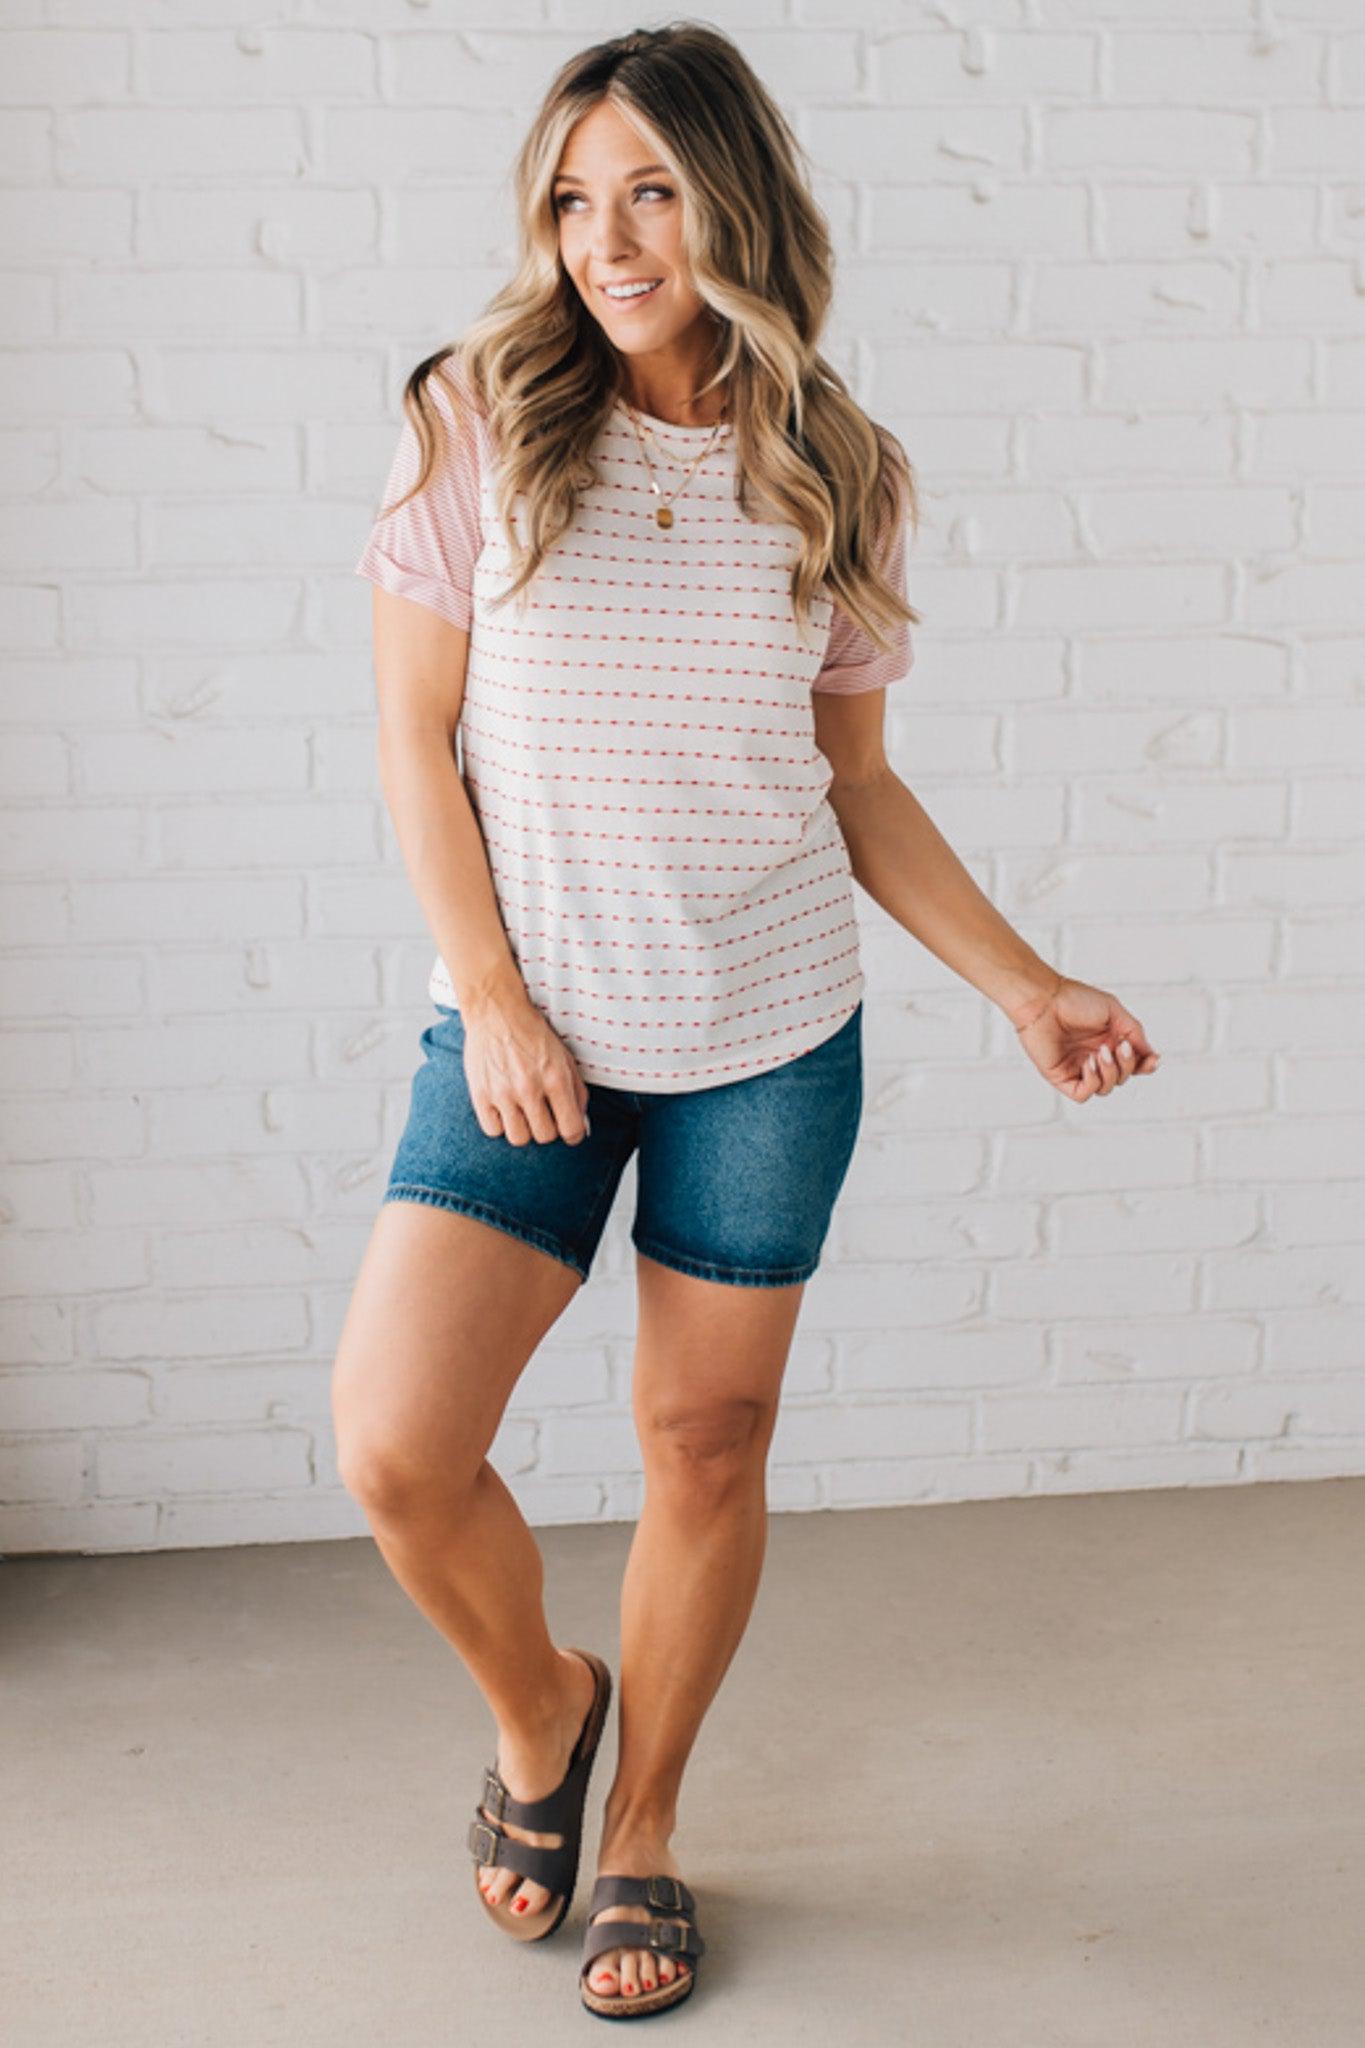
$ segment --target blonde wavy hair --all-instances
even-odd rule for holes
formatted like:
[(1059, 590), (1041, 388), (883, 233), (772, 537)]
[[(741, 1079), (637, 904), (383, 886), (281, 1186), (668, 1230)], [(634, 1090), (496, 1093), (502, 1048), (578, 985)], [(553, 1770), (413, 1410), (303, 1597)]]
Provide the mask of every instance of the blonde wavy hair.
[[(920, 519), (914, 471), (899, 441), (867, 415), (817, 347), (832, 297), (833, 252), (828, 226), (801, 173), (802, 144), (736, 45), (709, 25), (684, 20), (604, 41), (571, 58), (555, 76), (515, 160), (514, 185), (520, 229), (519, 268), (458, 340), (424, 359), (409, 375), (402, 399), (422, 448), (419, 478), (390, 512), (427, 486), (436, 468), (445, 423), (425, 385), (451, 357), (484, 416), (498, 453), (497, 503), (515, 573), (497, 604), (523, 591), (574, 517), (580, 492), (597, 480), (590, 453), (614, 401), (625, 394), (619, 359), (562, 265), (552, 183), (572, 128), (597, 104), (610, 100), (635, 127), (677, 180), (683, 201), (683, 244), (693, 286), (715, 321), (714, 371), (702, 388), (725, 387), (736, 454), (736, 498), (746, 514), (791, 523), (804, 539), (790, 582), (794, 616), (803, 635), (810, 625), (810, 600), (822, 586), (883, 649), (896, 622), (921, 619), (882, 573), (897, 521)], [(523, 498), (524, 545), (511, 520), (517, 497)]]

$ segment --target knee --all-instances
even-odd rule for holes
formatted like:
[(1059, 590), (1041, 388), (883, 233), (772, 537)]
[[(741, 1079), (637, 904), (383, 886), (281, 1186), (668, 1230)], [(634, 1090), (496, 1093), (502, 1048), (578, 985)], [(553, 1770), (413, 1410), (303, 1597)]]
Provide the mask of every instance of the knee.
[(702, 1404), (671, 1404), (650, 1414), (642, 1430), (642, 1449), (653, 1476), (694, 1491), (722, 1491), (763, 1468), (776, 1417), (774, 1402), (734, 1397)]
[(463, 1467), (435, 1469), (414, 1444), (381, 1436), (353, 1433), (338, 1440), (338, 1472), (344, 1487), (372, 1517), (398, 1522), (455, 1507), (476, 1474), (464, 1472)]

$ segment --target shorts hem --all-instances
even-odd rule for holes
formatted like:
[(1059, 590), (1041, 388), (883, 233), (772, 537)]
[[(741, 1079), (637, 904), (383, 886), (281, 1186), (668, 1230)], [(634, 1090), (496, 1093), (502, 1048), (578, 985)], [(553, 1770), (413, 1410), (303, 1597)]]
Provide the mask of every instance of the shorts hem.
[(588, 1277), (588, 1266), (549, 1234), (513, 1220), (489, 1204), (423, 1185), (403, 1182), (393, 1182), (387, 1187), (382, 1200), (403, 1199), (443, 1208), (468, 1215), (547, 1253), (569, 1267), (585, 1282)]
[(697, 1259), (687, 1254), (679, 1253), (651, 1239), (632, 1233), (632, 1242), (638, 1250), (660, 1263), (694, 1277), (735, 1285), (766, 1286), (790, 1285), (809, 1279), (818, 1268), (818, 1260), (784, 1268), (753, 1269), (728, 1267)]

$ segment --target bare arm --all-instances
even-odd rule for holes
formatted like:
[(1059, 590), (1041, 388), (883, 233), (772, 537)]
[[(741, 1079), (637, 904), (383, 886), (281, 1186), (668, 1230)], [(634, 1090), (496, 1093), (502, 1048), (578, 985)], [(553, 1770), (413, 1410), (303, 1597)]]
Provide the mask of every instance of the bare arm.
[(1057, 988), (1063, 977), (1034, 951), (989, 900), (916, 798), (887, 763), (883, 746), (884, 690), (871, 690), (850, 695), (815, 694), (817, 741), (835, 772), (828, 795), (847, 843), (854, 876), (880, 906), (951, 969), (996, 1004), (1017, 1025)]
[(894, 920), (1003, 1011), (1011, 1021), (1028, 1056), (1048, 1081), (1075, 1102), (1108, 1092), (1134, 1075), (1151, 1075), (1160, 1061), (1139, 1019), (1108, 991), (1065, 976), (1040, 957), (992, 904), (920, 804), (886, 761), (883, 736), (885, 690), (875, 689), (853, 693), (815, 692), (816, 742), (834, 771), (827, 797), (843, 832), (854, 877)]
[(373, 588), (374, 663), (378, 694), (378, 760), (381, 786), (413, 888), (451, 979), (466, 1030), (465, 1063), (476, 1113), (485, 1132), (520, 1144), (563, 1136), (576, 1143), (584, 1134), (587, 1089), (567, 1048), (531, 1000), (503, 925), (481, 832), (458, 768), (454, 743), (464, 697), (469, 635), (427, 606)]
[(479, 827), (456, 763), (455, 738), (463, 700), (469, 636), (433, 611), (375, 588), (373, 595), (374, 662), (378, 692), (378, 760), (381, 785), (412, 885), (452, 980), (461, 1014), (471, 1013), (491, 997), (530, 1002), (503, 928)]

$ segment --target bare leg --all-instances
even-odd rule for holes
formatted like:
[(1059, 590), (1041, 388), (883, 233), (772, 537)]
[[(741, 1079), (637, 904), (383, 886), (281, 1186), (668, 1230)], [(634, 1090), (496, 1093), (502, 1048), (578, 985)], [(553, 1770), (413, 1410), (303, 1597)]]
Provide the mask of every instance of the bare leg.
[[(746, 1628), (760, 1579), (767, 1534), (766, 1465), (783, 1374), (804, 1288), (741, 1288), (692, 1279), (640, 1256), (640, 1315), (633, 1401), (645, 1464), (646, 1494), (623, 1581), (618, 1769), (607, 1797), (598, 1862), (600, 1872), (683, 1875), (670, 1851), (683, 1772), (702, 1721)], [(598, 1957), (588, 1981), (607, 1994), (651, 1989), (691, 1966), (650, 1951), (622, 1949)], [(643, 1907), (614, 1907), (608, 1913), (642, 1921), (652, 1917)]]
[[(381, 1205), (347, 1314), (333, 1375), (332, 1404), (344, 1483), (361, 1503), (385, 1562), (417, 1606), (457, 1651), (486, 1699), (497, 1725), (497, 1761), (514, 1797), (540, 1798), (560, 1781), (593, 1696), (593, 1678), (585, 1662), (552, 1642), (543, 1609), (543, 1560), (533, 1534), (486, 1455), (513, 1387), (539, 1342), (582, 1283), (565, 1264), (480, 1221), (423, 1204), (392, 1200)], [(525, 1895), (527, 1912), (548, 1904), (551, 1893), (503, 1867), (482, 1866), (489, 1896)], [(508, 1832), (548, 1847), (560, 1836), (530, 1834), (508, 1824)]]

